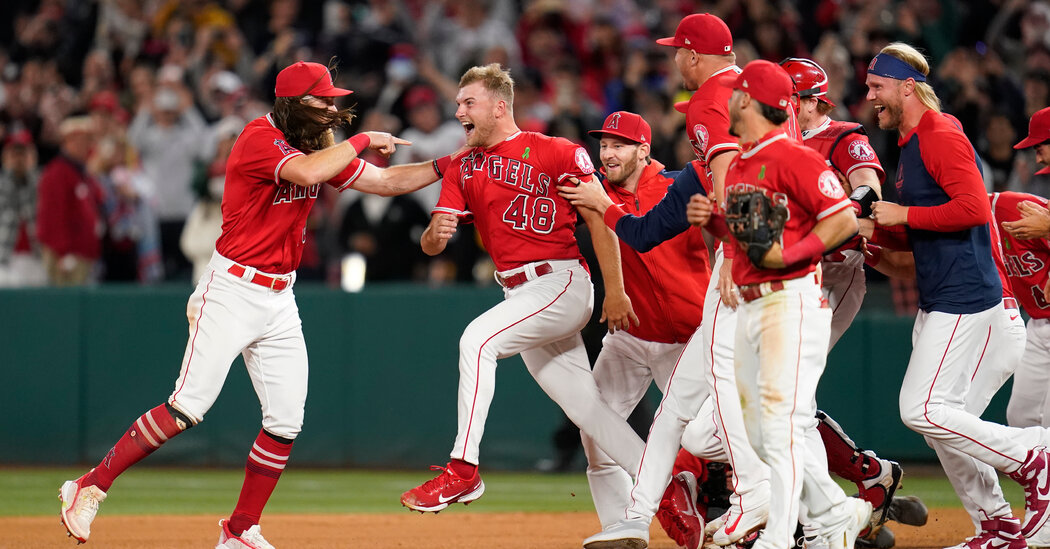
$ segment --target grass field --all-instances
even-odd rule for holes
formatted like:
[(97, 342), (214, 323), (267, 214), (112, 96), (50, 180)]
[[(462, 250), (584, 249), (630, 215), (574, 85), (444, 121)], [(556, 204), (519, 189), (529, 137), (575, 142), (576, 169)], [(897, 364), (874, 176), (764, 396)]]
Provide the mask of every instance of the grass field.
[[(430, 478), (430, 471), (399, 472), (351, 470), (304, 470), (289, 468), (283, 475), (277, 490), (267, 506), (267, 513), (385, 513), (405, 511), (398, 501), (402, 492)], [(106, 515), (163, 514), (226, 514), (234, 507), (243, 477), (242, 470), (224, 470), (139, 467), (126, 472), (111, 489), (104, 505)], [(485, 497), (469, 507), (469, 512), (557, 512), (593, 510), (585, 475), (581, 472), (556, 474), (524, 472), (488, 472), (483, 472), (486, 488)], [(57, 489), (63, 481), (83, 474), (84, 469), (6, 467), (0, 471), (0, 516), (43, 516), (58, 513)], [(918, 495), (931, 507), (960, 507), (958, 500), (940, 469), (931, 467), (907, 467), (902, 493)], [(1006, 498), (1014, 505), (1023, 505), (1023, 495), (1015, 483), (1007, 481), (1002, 483)], [(855, 491), (854, 486), (843, 484), (848, 494)], [(460, 512), (465, 508), (457, 506), (448, 512)]]

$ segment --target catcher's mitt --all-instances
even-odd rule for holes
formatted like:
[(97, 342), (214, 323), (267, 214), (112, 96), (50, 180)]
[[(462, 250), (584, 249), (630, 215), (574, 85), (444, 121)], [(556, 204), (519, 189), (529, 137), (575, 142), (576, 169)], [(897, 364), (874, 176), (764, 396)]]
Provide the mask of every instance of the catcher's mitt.
[(744, 246), (748, 257), (756, 267), (762, 268), (761, 262), (774, 243), (780, 240), (788, 214), (787, 208), (781, 204), (775, 204), (760, 191), (728, 194), (725, 217), (728, 227), (734, 238)]

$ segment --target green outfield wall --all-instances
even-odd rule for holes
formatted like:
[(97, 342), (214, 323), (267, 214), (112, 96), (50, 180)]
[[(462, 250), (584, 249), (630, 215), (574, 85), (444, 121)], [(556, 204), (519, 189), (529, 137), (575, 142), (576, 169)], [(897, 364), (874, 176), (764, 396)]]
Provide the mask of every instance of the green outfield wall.
[[(454, 287), (437, 289), (413, 285), (380, 286), (355, 294), (302, 284), (295, 288), (310, 356), (310, 380), (305, 424), (292, 456), (301, 465), (400, 468), (445, 463), (455, 435), (458, 339), (469, 321), (502, 298), (499, 288)], [(0, 290), (0, 358), (4, 379), (0, 386), (0, 464), (60, 464), (95, 463), (140, 413), (165, 401), (172, 390), (187, 340), (185, 304), (192, 287), (103, 286), (94, 289)], [(863, 313), (833, 351), (817, 397), (821, 407), (838, 420), (859, 444), (899, 460), (935, 460), (933, 452), (898, 420), (897, 395), (910, 350), (911, 319), (884, 313)], [(482, 461), (492, 468), (528, 468), (553, 454), (551, 435), (563, 421), (559, 409), (539, 389), (517, 357), (500, 361), (496, 393), (482, 445)], [(157, 464), (242, 465), (259, 426), (259, 406), (242, 363), (238, 358), (215, 405), (201, 425), (168, 443), (148, 460)], [(992, 402), (986, 418), (1003, 421), (1009, 383)]]

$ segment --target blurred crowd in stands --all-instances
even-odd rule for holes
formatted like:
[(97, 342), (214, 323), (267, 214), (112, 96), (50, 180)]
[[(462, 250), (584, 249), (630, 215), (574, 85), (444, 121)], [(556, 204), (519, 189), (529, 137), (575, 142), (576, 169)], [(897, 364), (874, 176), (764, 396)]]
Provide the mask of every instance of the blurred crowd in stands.
[[(515, 115), (521, 128), (565, 137), (597, 150), (585, 131), (599, 127), (608, 112), (626, 109), (643, 115), (653, 127), (654, 157), (673, 169), (684, 165), (692, 154), (684, 135), (684, 118), (672, 106), (687, 96), (672, 65), (673, 50), (655, 45), (654, 38), (672, 35), (682, 15), (707, 11), (721, 16), (733, 31), (739, 66), (757, 57), (777, 61), (790, 56), (812, 57), (829, 72), (835, 118), (864, 122), (891, 181), (897, 164), (896, 134), (875, 129), (863, 86), (867, 62), (889, 41), (902, 40), (920, 47), (932, 60), (934, 85), (947, 111), (957, 115), (983, 161), (988, 190), (1017, 190), (1050, 197), (1050, 177), (1037, 175), (1032, 153), (1010, 147), (1026, 134), (1029, 115), (1050, 104), (1050, 2), (1038, 0), (721, 0), (712, 2), (617, 0), (7, 0), (0, 4), (0, 286), (69, 285), (116, 281), (193, 283), (194, 267), (207, 261), (218, 233), (226, 156), (243, 125), (271, 108), (276, 72), (298, 59), (337, 64), (336, 84), (355, 91), (346, 101), (358, 114), (347, 135), (364, 130), (384, 130), (413, 141), (388, 160), (370, 155), (368, 161), (402, 163), (444, 155), (459, 149), (465, 136), (452, 115), (459, 76), (469, 66), (497, 61), (510, 68), (516, 81)], [(366, 281), (491, 282), (491, 267), (471, 230), (461, 230), (445, 255), (429, 259), (417, 244), (440, 190), (434, 185), (410, 196), (387, 198), (324, 189), (312, 212), (309, 243), (298, 278), (339, 286), (347, 256), (363, 259)]]

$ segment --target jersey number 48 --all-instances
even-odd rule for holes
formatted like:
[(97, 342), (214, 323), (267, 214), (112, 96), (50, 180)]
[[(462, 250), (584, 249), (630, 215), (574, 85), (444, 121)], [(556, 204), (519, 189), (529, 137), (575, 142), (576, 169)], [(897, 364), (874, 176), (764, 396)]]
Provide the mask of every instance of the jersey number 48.
[[(550, 197), (533, 197), (523, 194), (519, 194), (513, 199), (503, 215), (503, 221), (509, 224), (516, 230), (524, 230), (529, 229), (540, 234), (548, 234), (553, 230), (556, 205)], [(533, 201), (530, 207), (530, 197)]]

